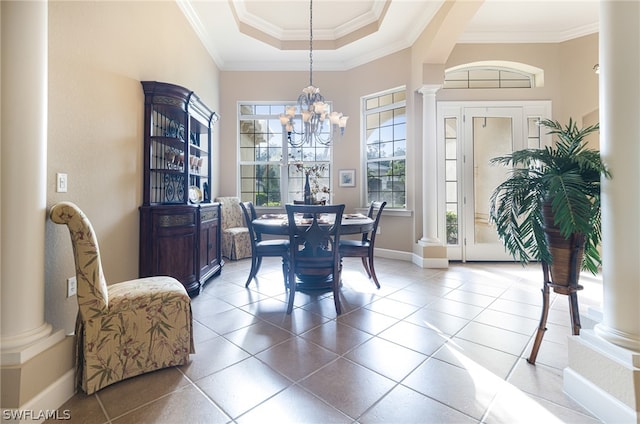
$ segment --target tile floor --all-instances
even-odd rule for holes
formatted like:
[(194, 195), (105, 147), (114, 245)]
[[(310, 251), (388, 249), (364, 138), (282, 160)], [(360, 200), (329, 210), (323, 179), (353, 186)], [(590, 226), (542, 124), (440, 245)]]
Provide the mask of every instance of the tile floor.
[[(296, 294), (296, 310), (288, 317), (279, 259), (265, 257), (258, 281), (244, 288), (250, 265), (249, 260), (227, 262), (220, 276), (210, 281), (193, 301), (196, 352), (190, 364), (151, 373), (109, 386), (90, 397), (79, 393), (59, 409), (71, 411), (71, 423), (328, 423), (595, 423), (600, 422), (562, 392), (562, 371), (567, 362), (567, 337), (570, 333), (567, 296), (553, 295), (546, 334), (534, 367), (526, 362), (540, 314), (541, 267), (537, 265), (482, 263), (452, 263), (448, 269), (423, 269), (404, 261), (380, 258), (376, 260), (381, 290), (368, 280), (359, 259), (345, 259), (341, 301), (345, 312), (336, 318), (332, 294)], [(601, 280), (585, 273), (580, 279), (585, 288), (579, 295), (583, 329), (595, 323), (586, 317), (600, 305)]]

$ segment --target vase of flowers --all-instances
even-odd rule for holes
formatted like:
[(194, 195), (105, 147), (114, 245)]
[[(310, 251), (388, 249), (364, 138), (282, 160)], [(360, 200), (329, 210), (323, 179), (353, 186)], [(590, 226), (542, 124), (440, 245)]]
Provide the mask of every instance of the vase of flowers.
[(325, 185), (321, 185), (320, 181), (324, 177), (324, 173), (327, 169), (327, 164), (317, 164), (310, 166), (304, 166), (304, 162), (296, 162), (295, 164), (297, 172), (303, 172), (305, 175), (303, 198), (305, 204), (317, 204), (326, 203), (330, 191), (329, 187)]

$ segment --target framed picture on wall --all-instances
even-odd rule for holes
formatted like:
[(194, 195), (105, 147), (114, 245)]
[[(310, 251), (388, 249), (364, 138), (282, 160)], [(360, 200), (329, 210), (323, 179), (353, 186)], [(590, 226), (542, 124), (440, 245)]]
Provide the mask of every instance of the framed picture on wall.
[(342, 187), (355, 187), (355, 170), (353, 169), (348, 169), (344, 170), (340, 170), (339, 173), (339, 186)]

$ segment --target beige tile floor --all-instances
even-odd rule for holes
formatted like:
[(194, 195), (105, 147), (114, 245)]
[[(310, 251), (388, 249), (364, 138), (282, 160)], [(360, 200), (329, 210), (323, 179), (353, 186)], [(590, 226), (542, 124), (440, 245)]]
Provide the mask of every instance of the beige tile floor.
[[(518, 264), (492, 263), (452, 263), (448, 269), (422, 269), (405, 261), (376, 259), (381, 290), (368, 280), (359, 259), (345, 259), (342, 294), (343, 315), (336, 317), (331, 293), (296, 295), (296, 308), (291, 316), (285, 315), (286, 301), (279, 259), (265, 258), (258, 280), (245, 290), (244, 284), (249, 271), (249, 260), (227, 262), (220, 276), (210, 281), (192, 303), (196, 349), (190, 364), (151, 373), (109, 386), (90, 397), (79, 393), (60, 408), (70, 410), (72, 423), (335, 423), (593, 423), (600, 422), (562, 392), (562, 371), (567, 363), (567, 337), (570, 333), (567, 296), (553, 295), (547, 331), (534, 367), (526, 362), (540, 314), (541, 300), (541, 271), (538, 264), (525, 268)], [(585, 316), (600, 306), (601, 280), (586, 273), (580, 279), (585, 288), (579, 295), (583, 329), (595, 324)]]

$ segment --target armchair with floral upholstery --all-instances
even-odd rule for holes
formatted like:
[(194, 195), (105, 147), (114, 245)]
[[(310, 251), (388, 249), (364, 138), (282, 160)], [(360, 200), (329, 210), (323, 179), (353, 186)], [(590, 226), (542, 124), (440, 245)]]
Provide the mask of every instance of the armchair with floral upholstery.
[(237, 197), (217, 197), (215, 201), (221, 203), (221, 224), (222, 232), (221, 236), (222, 250), (222, 256), (229, 258), (231, 260), (236, 260), (246, 258), (252, 257), (251, 246), (251, 241), (248, 228), (244, 221), (244, 216), (240, 204), (240, 199)]
[(79, 309), (76, 324), (76, 383), (85, 393), (90, 394), (116, 382), (161, 368), (186, 364), (191, 353), (195, 353), (193, 337), (192, 316), (190, 299), (183, 285), (173, 277), (161, 276), (143, 278), (107, 285), (103, 272), (97, 239), (91, 223), (80, 209), (72, 202), (61, 202), (51, 208), (50, 217), (53, 222), (67, 225), (71, 238), (77, 278), (77, 297)]

